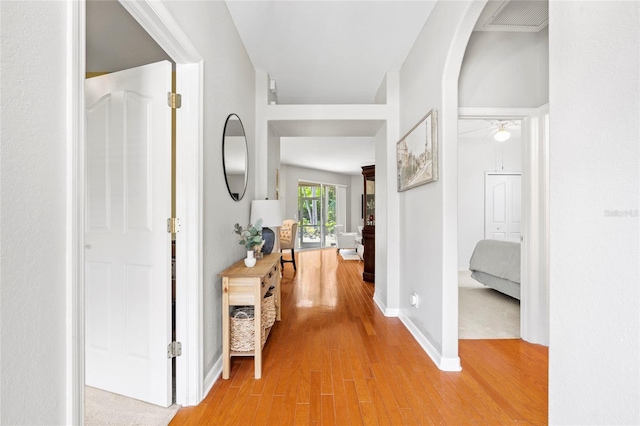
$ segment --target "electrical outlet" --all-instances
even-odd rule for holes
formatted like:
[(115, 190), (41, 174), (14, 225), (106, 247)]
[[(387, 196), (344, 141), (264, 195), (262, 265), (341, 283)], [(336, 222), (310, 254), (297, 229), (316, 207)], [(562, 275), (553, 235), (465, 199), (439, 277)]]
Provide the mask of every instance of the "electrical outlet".
[(418, 294), (414, 292), (410, 297), (410, 305), (416, 308), (418, 308), (419, 301), (419, 297)]

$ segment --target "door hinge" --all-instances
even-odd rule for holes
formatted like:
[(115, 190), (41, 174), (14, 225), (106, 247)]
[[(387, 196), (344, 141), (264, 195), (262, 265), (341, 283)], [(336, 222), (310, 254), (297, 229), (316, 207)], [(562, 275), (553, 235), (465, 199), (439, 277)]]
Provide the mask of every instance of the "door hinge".
[(169, 344), (167, 348), (167, 356), (169, 359), (177, 357), (182, 355), (182, 347), (181, 342), (178, 342), (174, 341)]
[(168, 218), (167, 221), (167, 232), (173, 234), (174, 234), (179, 232), (181, 227), (180, 223), (179, 218)]
[(176, 93), (168, 92), (167, 97), (168, 103), (168, 107), (177, 109), (181, 107), (181, 94)]

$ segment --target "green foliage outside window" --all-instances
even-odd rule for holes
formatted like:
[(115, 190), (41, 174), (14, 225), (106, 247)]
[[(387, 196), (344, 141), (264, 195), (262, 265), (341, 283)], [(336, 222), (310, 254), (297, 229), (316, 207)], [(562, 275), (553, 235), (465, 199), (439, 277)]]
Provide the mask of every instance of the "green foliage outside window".
[(325, 234), (334, 234), (336, 222), (336, 191), (335, 186), (308, 186), (298, 186), (298, 198), (299, 226), (302, 230), (304, 239), (316, 239), (320, 238), (320, 229), (321, 221), (324, 217)]

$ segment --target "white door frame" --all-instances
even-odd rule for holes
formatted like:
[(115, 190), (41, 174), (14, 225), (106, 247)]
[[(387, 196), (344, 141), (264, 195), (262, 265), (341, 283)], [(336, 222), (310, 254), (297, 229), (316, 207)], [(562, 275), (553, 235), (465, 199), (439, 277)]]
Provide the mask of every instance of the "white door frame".
[[(176, 214), (181, 220), (182, 230), (177, 234), (176, 271), (181, 283), (177, 288), (176, 329), (178, 340), (182, 342), (183, 355), (177, 358), (177, 403), (184, 405), (197, 405), (203, 398), (202, 361), (203, 357), (202, 256), (202, 207), (203, 87), (203, 59), (177, 22), (162, 3), (153, 0), (125, 1), (119, 0), (125, 8), (176, 63), (177, 75), (176, 85), (182, 96), (182, 106), (177, 112), (177, 138), (180, 142), (176, 154)], [(68, 278), (67, 295), (67, 321), (69, 329), (66, 341), (68, 349), (66, 368), (68, 375), (66, 390), (67, 424), (84, 424), (84, 325), (85, 317), (84, 296), (85, 292), (84, 271), (84, 143), (85, 139), (84, 116), (84, 92), (86, 45), (86, 0), (67, 1), (67, 13), (69, 48), (67, 59), (67, 126), (69, 136), (67, 142), (67, 260), (66, 265)]]
[[(521, 120), (522, 162), (521, 172), (522, 180), (522, 233), (521, 262), (521, 309), (520, 330), (521, 338), (526, 341), (548, 345), (548, 262), (549, 256), (547, 240), (548, 218), (548, 157), (547, 144), (542, 142), (541, 135), (542, 128), (541, 117), (548, 112), (548, 105), (540, 108), (459, 108), (459, 119), (480, 119)], [(531, 285), (538, 282), (537, 286)]]

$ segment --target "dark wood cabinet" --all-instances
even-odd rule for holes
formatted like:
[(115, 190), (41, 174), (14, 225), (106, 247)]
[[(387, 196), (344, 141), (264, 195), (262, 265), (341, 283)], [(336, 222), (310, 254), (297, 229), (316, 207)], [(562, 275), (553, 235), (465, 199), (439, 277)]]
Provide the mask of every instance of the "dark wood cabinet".
[(362, 237), (364, 248), (364, 254), (363, 258), (364, 262), (363, 280), (371, 283), (375, 283), (375, 165), (362, 167), (362, 171), (364, 182), (364, 227), (362, 231)]

